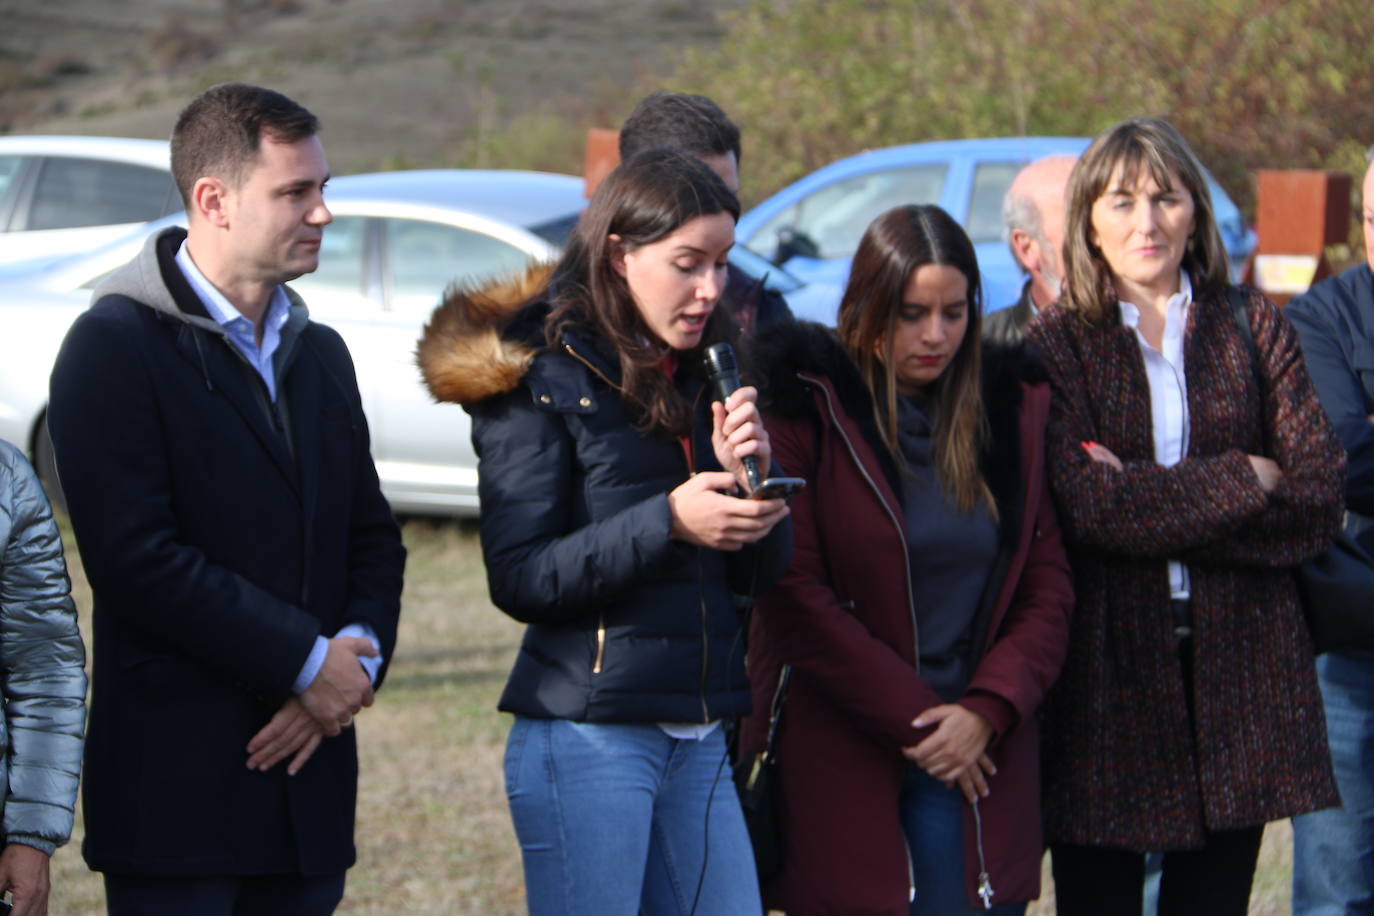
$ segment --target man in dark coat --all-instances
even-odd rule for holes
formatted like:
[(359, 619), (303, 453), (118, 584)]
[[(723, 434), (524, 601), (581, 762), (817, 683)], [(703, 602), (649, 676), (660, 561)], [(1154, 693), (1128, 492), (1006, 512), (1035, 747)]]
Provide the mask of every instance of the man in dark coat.
[[(1374, 646), (1330, 652), (1317, 659), (1318, 676), (1324, 703), (1329, 740), (1342, 806), (1294, 818), (1293, 912), (1297, 914), (1362, 912), (1374, 898), (1374, 759), (1368, 751), (1374, 743)], [(1284, 311), (1299, 333), (1307, 366), (1321, 401), (1348, 455), (1346, 486), (1347, 527), (1367, 551), (1374, 553), (1374, 198), (1374, 148), (1370, 149), (1371, 163), (1363, 183), (1363, 220), (1367, 261), (1323, 281), (1289, 303)]]
[(379, 488), (352, 362), (338, 334), (310, 321), (303, 302), (282, 283), (317, 268), (322, 231), (331, 218), (321, 196), (329, 173), (313, 114), (276, 92), (230, 83), (206, 90), (181, 113), (172, 136), (172, 172), (187, 207), (187, 230), (165, 229), (129, 264), (104, 279), (64, 342), (51, 378), (50, 427), (78, 546), (94, 591), (94, 695), (85, 767), (83, 852), (90, 868), (103, 872), (111, 914), (328, 914), (342, 898), (345, 870), (356, 860), (353, 835), (357, 764), (352, 717), (368, 704), (394, 648), (404, 557), (397, 526)]
[(1003, 202), (1003, 222), (1009, 246), (1016, 261), (1028, 275), (1017, 303), (987, 314), (984, 320), (983, 335), (989, 341), (1009, 345), (1019, 341), (1026, 326), (1040, 311), (1058, 298), (1062, 284), (1067, 182), (1078, 157), (1066, 154), (1053, 154), (1030, 163), (1019, 172), (1008, 189)]
[[(740, 191), (740, 164), (741, 142), (739, 129), (712, 100), (704, 96), (658, 90), (641, 100), (619, 131), (619, 150), (622, 161), (644, 150), (660, 147), (681, 149), (706, 163), (738, 198)], [(763, 278), (754, 278), (733, 264), (728, 264), (726, 288), (720, 300), (731, 309), (743, 331), (748, 335), (775, 322), (792, 319), (792, 314), (782, 294), (766, 287)]]

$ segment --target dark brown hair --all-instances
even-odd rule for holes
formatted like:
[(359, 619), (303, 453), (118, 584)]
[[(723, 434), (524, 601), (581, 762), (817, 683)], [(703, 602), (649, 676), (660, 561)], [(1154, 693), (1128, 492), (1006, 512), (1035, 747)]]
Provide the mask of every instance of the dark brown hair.
[[(548, 346), (560, 349), (564, 329), (582, 325), (610, 343), (620, 364), (620, 396), (640, 414), (639, 428), (675, 437), (688, 434), (691, 427), (691, 406), (661, 369), (665, 352), (643, 321), (624, 278), (611, 266), (615, 245), (609, 236), (616, 235), (627, 252), (661, 240), (696, 218), (725, 212), (737, 220), (740, 211), (736, 198), (714, 172), (695, 157), (678, 149), (658, 148), (634, 156), (618, 165), (598, 188), (575, 229), (553, 278), (553, 308), (544, 325)], [(707, 322), (701, 341), (691, 350), (681, 354), (683, 365), (696, 367), (706, 346), (723, 341), (734, 343), (739, 335), (728, 308), (716, 307)]]
[(301, 105), (275, 91), (241, 83), (225, 83), (211, 87), (190, 102), (178, 116), (171, 138), (171, 163), (173, 178), (187, 208), (191, 208), (191, 194), (196, 181), (207, 176), (219, 178), (232, 187), (239, 186), (252, 165), (257, 162), (263, 135), (278, 143), (295, 143), (319, 132), (319, 120)]
[(968, 283), (968, 320), (965, 334), (949, 366), (930, 387), (936, 411), (933, 447), (937, 477), (958, 506), (965, 513), (981, 502), (996, 518), (996, 506), (980, 472), (979, 457), (989, 432), (981, 394), (981, 332), (982, 310), (980, 276), (973, 245), (962, 228), (942, 209), (933, 205), (904, 205), (884, 212), (869, 225), (858, 245), (838, 316), (838, 335), (873, 394), (877, 424), (883, 440), (899, 464), (904, 464), (897, 442), (898, 411), (892, 340), (910, 279), (918, 268), (932, 264), (952, 266), (963, 274)]
[(1095, 202), (1110, 190), (1108, 185), (1119, 167), (1124, 185), (1134, 185), (1144, 167), (1162, 190), (1173, 190), (1171, 172), (1176, 174), (1193, 200), (1195, 228), (1185, 248), (1181, 266), (1191, 277), (1195, 299), (1221, 292), (1229, 282), (1228, 260), (1216, 223), (1206, 176), (1190, 147), (1173, 126), (1160, 118), (1135, 118), (1119, 122), (1096, 137), (1074, 167), (1067, 190), (1064, 287), (1059, 304), (1091, 324), (1105, 321), (1110, 306), (1118, 300), (1111, 270), (1093, 240), (1092, 210)]

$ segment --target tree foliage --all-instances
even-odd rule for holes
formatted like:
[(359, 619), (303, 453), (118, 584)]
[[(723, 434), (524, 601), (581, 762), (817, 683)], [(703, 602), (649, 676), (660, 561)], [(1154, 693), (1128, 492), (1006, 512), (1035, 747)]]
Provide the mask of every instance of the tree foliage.
[(1242, 207), (1253, 205), (1249, 174), (1256, 168), (1326, 167), (1361, 173), (1363, 149), (1374, 140), (1374, 15), (1367, 0), (1196, 0), (1165, 4), (1142, 0), (753, 0), (723, 15), (727, 33), (719, 47), (683, 52), (670, 86), (713, 96), (745, 130), (746, 188), (757, 197), (840, 157), (868, 148), (933, 139), (1014, 135), (1092, 135), (1121, 118), (1152, 113), (1171, 119)]

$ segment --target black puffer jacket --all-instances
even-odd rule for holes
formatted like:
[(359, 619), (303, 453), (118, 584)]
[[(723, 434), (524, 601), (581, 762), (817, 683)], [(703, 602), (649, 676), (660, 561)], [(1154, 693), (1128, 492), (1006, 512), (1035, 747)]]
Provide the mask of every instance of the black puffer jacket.
[(542, 340), (547, 303), (528, 300), (547, 280), (542, 273), (476, 294), (455, 291), (437, 310), (420, 343), (418, 362), (436, 399), (461, 403), (473, 417), (473, 442), (479, 458), (482, 541), (493, 603), (529, 626), (499, 708), (526, 716), (601, 722), (701, 722), (748, 713), (750, 704), (740, 619), (730, 593), (755, 593), (769, 586), (786, 568), (791, 528), (784, 520), (760, 545), (735, 553), (723, 553), (671, 540), (667, 493), (696, 471), (719, 470), (710, 442), (709, 400), (694, 367), (684, 364), (677, 379), (698, 408), (689, 457), (683, 443), (637, 432), (618, 389), (619, 366), (603, 340), (586, 333), (566, 333), (562, 352), (549, 351)]

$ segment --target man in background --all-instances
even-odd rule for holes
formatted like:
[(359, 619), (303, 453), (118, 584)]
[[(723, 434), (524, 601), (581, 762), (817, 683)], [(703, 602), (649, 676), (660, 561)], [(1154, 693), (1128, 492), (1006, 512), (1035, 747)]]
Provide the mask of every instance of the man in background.
[(1065, 154), (1053, 154), (1030, 163), (1019, 172), (1006, 193), (1003, 204), (1004, 229), (1014, 258), (1028, 276), (1017, 304), (986, 315), (983, 326), (984, 339), (1004, 343), (1018, 342), (1027, 324), (1042, 310), (1058, 298), (1062, 284), (1067, 182), (1077, 157)]
[(187, 209), (187, 229), (169, 228), (150, 238), (134, 261), (102, 280), (63, 344), (52, 375), (49, 423), (71, 520), (94, 596), (93, 696), (84, 780), (85, 860), (104, 876), (109, 913), (143, 916), (321, 916), (334, 912), (356, 854), (353, 839), (358, 760), (351, 720), (371, 700), (394, 648), (404, 556), (397, 526), (379, 487), (352, 362), (339, 334), (310, 320), (303, 301), (282, 284), (317, 268), (322, 235), (331, 218), (322, 194), (330, 173), (313, 114), (279, 93), (240, 83), (207, 89), (181, 112), (171, 137), (172, 172)]
[[(1297, 916), (1323, 916), (1374, 912), (1374, 645), (1366, 647), (1329, 652), (1317, 658), (1319, 682), (1323, 696), (1330, 748), (1343, 806), (1293, 818), (1294, 848), (1292, 912)], [(1307, 367), (1323, 405), (1348, 455), (1346, 495), (1346, 529), (1366, 551), (1374, 555), (1374, 363), (1368, 354), (1374, 353), (1374, 147), (1370, 148), (1363, 186), (1362, 221), (1367, 261), (1320, 282), (1290, 302), (1283, 310), (1299, 333)]]
[[(619, 134), (619, 153), (622, 161), (641, 151), (658, 147), (671, 147), (685, 151), (706, 163), (738, 198), (740, 190), (740, 164), (741, 142), (739, 129), (713, 101), (704, 96), (659, 90), (643, 99), (623, 124)], [(775, 322), (792, 318), (791, 312), (782, 294), (764, 287), (763, 278), (753, 278), (731, 263), (721, 302), (729, 307), (746, 335)]]

